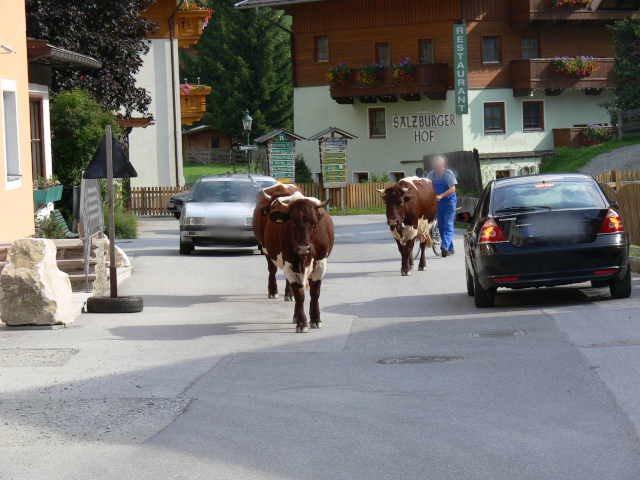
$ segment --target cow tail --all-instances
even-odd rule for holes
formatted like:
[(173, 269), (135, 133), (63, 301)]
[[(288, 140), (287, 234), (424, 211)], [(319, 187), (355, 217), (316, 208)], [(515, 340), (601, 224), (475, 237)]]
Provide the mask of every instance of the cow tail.
[(433, 246), (433, 240), (430, 234), (430, 232), (426, 232), (425, 235), (426, 243), (426, 247), (428, 248), (432, 248)]

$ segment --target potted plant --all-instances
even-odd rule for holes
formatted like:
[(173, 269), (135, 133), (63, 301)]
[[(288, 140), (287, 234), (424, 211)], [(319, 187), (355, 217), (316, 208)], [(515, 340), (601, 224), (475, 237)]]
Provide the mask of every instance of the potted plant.
[(34, 182), (34, 202), (39, 203), (48, 203), (60, 200), (62, 195), (63, 187), (55, 175), (46, 178), (39, 176), (37, 178)]
[(595, 57), (579, 56), (574, 58), (570, 57), (555, 57), (554, 64), (556, 72), (562, 73), (566, 75), (582, 77), (589, 75), (595, 71), (600, 65)]
[(584, 127), (583, 132), (583, 144), (587, 146), (595, 145), (604, 143), (613, 138), (614, 132), (612, 128), (601, 124), (591, 124)]
[(591, 0), (551, 0), (551, 6), (553, 9), (565, 6), (586, 6), (589, 2)]
[(368, 64), (366, 63), (361, 65), (359, 69), (359, 76), (361, 81), (366, 84), (371, 85), (375, 84), (379, 79), (379, 74), (383, 68), (378, 64), (373, 62)]
[(348, 67), (347, 64), (340, 63), (337, 67), (333, 67), (329, 69), (327, 75), (327, 79), (330, 84), (337, 86), (342, 86), (347, 82), (348, 78), (352, 71), (352, 68)]
[(392, 74), (393, 78), (402, 83), (407, 82), (413, 81), (415, 78), (414, 72), (415, 70), (415, 64), (412, 63), (410, 58), (408, 56), (403, 62), (402, 60), (397, 64), (393, 64), (392, 69)]

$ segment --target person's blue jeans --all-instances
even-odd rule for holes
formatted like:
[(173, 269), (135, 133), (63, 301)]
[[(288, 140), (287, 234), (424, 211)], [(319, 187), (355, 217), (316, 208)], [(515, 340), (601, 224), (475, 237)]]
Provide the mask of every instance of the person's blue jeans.
[(437, 207), (437, 214), (438, 224), (442, 241), (441, 248), (451, 251), (454, 250), (452, 239), (453, 234), (456, 209), (456, 197), (452, 198), (450, 197), (445, 197), (438, 202)]

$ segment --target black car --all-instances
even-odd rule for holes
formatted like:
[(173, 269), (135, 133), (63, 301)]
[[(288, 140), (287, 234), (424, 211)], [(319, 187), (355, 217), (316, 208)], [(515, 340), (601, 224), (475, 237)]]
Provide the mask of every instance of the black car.
[(186, 191), (179, 192), (170, 197), (169, 201), (167, 203), (167, 211), (175, 216), (175, 218), (179, 219), (181, 214), (182, 209), (185, 201), (189, 194), (189, 190), (184, 190)]
[(513, 288), (542, 287), (562, 285), (591, 281), (594, 287), (608, 286), (613, 298), (625, 298), (631, 295), (631, 279), (629, 263), (629, 242), (615, 202), (610, 202), (596, 181), (591, 176), (580, 174), (548, 174), (499, 179), (489, 183), (482, 194), (464, 237), (465, 261), (468, 295), (473, 296), (477, 307), (489, 307), (494, 305), (494, 296), (498, 287)]

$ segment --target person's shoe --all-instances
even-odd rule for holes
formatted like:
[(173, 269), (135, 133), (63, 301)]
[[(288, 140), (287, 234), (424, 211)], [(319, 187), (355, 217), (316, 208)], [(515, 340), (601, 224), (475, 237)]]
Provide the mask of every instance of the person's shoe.
[(455, 251), (454, 250), (451, 250), (447, 251), (447, 254), (450, 255), (454, 255), (455, 253)]
[(446, 249), (442, 248), (441, 251), (441, 255), (442, 257), (446, 257), (448, 253), (448, 251)]

